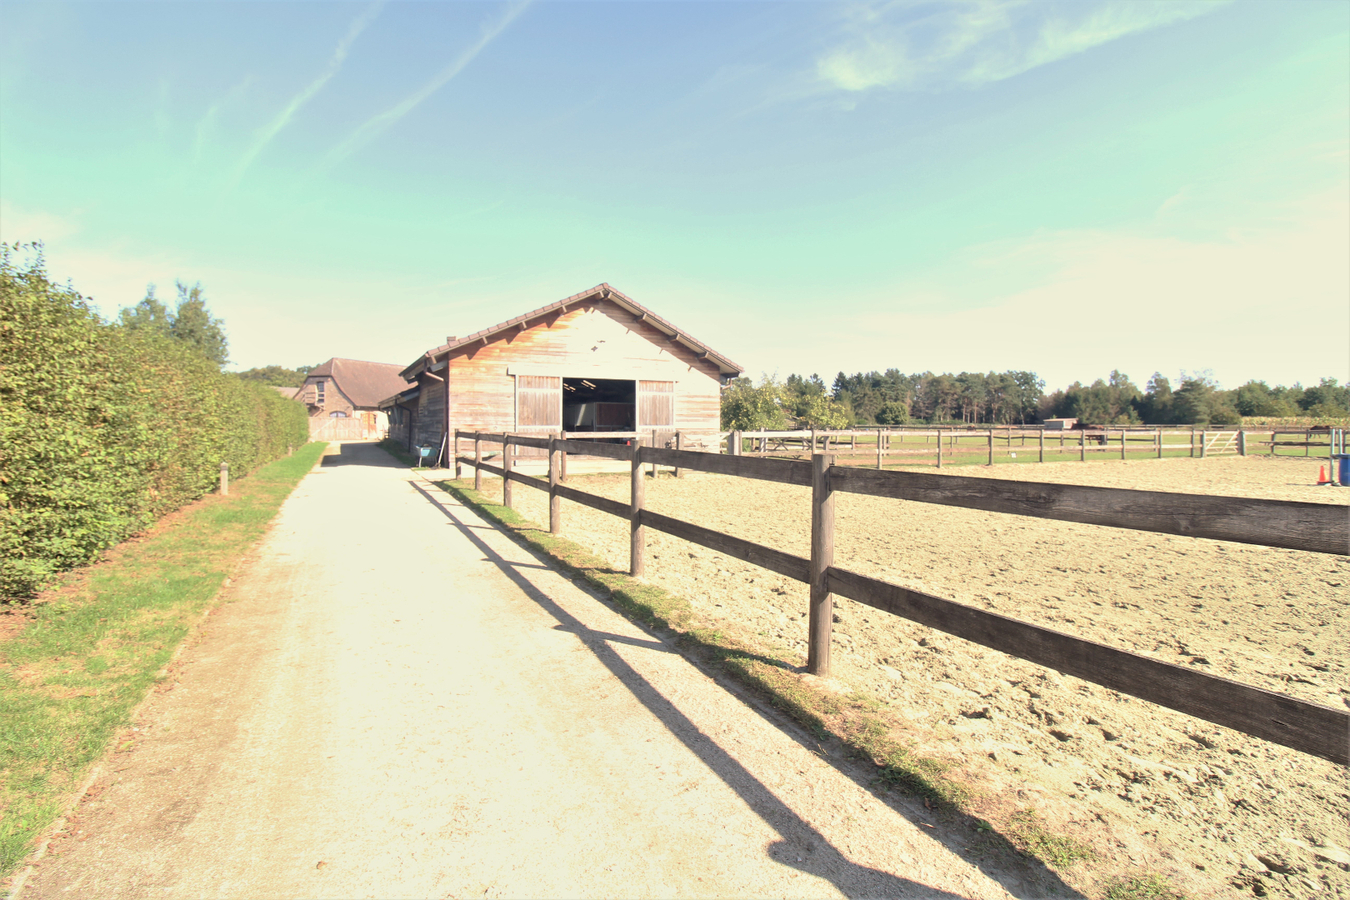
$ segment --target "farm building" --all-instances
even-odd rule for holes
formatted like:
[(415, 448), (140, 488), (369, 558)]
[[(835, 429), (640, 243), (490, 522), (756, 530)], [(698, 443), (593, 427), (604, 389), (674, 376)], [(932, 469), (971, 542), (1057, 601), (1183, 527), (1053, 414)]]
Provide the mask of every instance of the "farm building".
[(333, 440), (356, 439), (382, 436), (387, 428), (387, 415), (380, 407), (380, 401), (405, 385), (398, 364), (372, 362), (340, 358), (331, 358), (308, 372), (304, 385), (295, 394), (295, 398), (306, 404), (310, 413), (309, 428), (313, 440)]
[(434, 348), (401, 371), (410, 386), (380, 404), (390, 417), (390, 436), (408, 446), (440, 446), (448, 429), (553, 435), (559, 432), (654, 432), (658, 442), (679, 431), (686, 435), (687, 446), (715, 446), (720, 424), (720, 386), (741, 373), (741, 367), (650, 310), (605, 283), (591, 289)]

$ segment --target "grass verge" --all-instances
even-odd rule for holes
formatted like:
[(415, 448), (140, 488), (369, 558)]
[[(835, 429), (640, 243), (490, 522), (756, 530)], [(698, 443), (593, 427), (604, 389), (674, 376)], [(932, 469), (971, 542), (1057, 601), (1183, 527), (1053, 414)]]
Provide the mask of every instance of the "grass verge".
[(326, 444), (312, 443), (232, 484), (229, 497), (209, 496), (167, 517), (148, 532), (113, 549), (104, 562), (71, 573), (24, 610), (28, 622), (17, 634), (0, 644), (0, 760), (0, 879), (12, 874), (32, 850), (33, 842), (56, 818), (93, 763), (103, 756), (111, 740), (156, 682), (164, 666), (212, 601), (242, 555), (261, 537), (283, 501), (319, 458)]
[(880, 789), (897, 788), (909, 796), (921, 798), (928, 807), (970, 826), (969, 840), (982, 840), (990, 852), (1003, 843), (1062, 871), (1095, 856), (1090, 847), (1071, 835), (1052, 833), (1032, 809), (1012, 807), (1004, 799), (988, 797), (970, 780), (963, 778), (956, 763), (918, 753), (874, 697), (860, 693), (842, 694), (799, 670), (786, 656), (752, 645), (720, 630), (716, 623), (702, 620), (686, 599), (627, 575), (573, 541), (557, 536), (470, 487), (471, 481), (437, 481), (437, 485), (503, 528), (521, 542), (546, 556), (608, 597), (633, 620), (674, 632), (681, 647), (722, 670), (807, 728), (820, 741), (836, 741), (844, 753), (876, 766), (874, 786)]

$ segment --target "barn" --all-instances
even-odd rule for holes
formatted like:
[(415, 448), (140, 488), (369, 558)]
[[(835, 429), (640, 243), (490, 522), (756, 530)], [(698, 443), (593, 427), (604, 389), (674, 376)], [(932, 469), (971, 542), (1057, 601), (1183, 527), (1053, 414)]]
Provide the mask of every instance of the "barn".
[(450, 337), (401, 371), (410, 387), (380, 404), (390, 416), (390, 436), (408, 446), (440, 446), (448, 429), (536, 434), (603, 432), (641, 432), (662, 443), (681, 431), (687, 446), (716, 446), (722, 385), (741, 374), (742, 368), (677, 326), (606, 284), (601, 285), (463, 337)]

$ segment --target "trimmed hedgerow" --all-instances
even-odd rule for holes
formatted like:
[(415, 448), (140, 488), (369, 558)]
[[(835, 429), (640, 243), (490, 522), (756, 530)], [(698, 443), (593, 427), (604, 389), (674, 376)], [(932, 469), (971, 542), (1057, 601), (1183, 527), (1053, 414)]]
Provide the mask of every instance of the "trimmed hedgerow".
[(105, 324), (76, 290), (50, 282), (39, 249), (22, 268), (12, 260), (16, 247), (0, 247), (0, 601), (30, 596), (58, 572), (89, 561), (106, 548), (143, 529), (160, 516), (206, 494), (218, 485), (221, 461), (238, 477), (308, 441), (305, 407), (267, 387), (224, 372), (185, 342)]

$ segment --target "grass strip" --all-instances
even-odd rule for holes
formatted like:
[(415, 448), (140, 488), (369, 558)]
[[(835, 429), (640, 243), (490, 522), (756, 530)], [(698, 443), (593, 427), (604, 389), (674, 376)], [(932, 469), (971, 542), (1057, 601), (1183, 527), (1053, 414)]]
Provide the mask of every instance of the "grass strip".
[[(716, 624), (702, 619), (686, 599), (627, 575), (575, 542), (559, 537), (470, 487), (470, 481), (436, 481), (437, 485), (529, 547), (549, 557), (563, 569), (609, 597), (629, 617), (641, 623), (674, 631), (683, 650), (692, 651), (756, 692), (807, 729), (819, 740), (836, 739), (847, 754), (876, 765), (875, 786), (923, 799), (926, 805), (942, 813), (973, 817), (975, 830), (993, 844), (995, 825), (1012, 848), (1061, 869), (1095, 856), (1089, 847), (1072, 836), (1050, 833), (1032, 809), (1006, 809), (1006, 804), (989, 800), (959, 776), (953, 763), (918, 753), (902, 736), (897, 724), (884, 715), (879, 699), (860, 692), (838, 695), (801, 673), (785, 654), (753, 646), (722, 631)], [(980, 816), (991, 817), (992, 826)]]
[(167, 517), (149, 532), (115, 547), (104, 562), (70, 573), (28, 607), (27, 626), (0, 646), (0, 841), (0, 879), (11, 874), (31, 852), (34, 840), (53, 822), (118, 731), (129, 724), (130, 715), (161, 676), (163, 667), (212, 601), (242, 555), (262, 536), (284, 500), (315, 464), (327, 444), (314, 442), (232, 484), (229, 497), (209, 496)]

